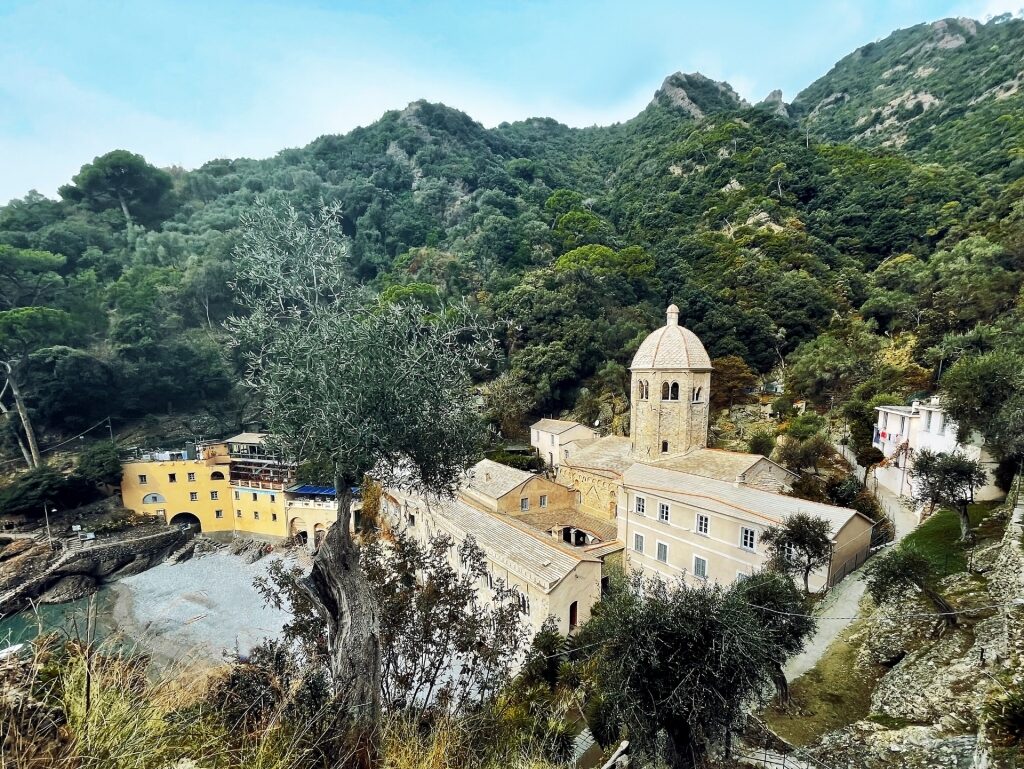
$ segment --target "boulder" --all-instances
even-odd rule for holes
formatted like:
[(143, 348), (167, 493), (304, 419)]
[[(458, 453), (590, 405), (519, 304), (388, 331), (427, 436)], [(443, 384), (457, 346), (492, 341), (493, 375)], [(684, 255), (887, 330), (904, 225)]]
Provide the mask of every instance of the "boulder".
[(90, 595), (96, 591), (98, 586), (95, 579), (87, 575), (72, 575), (61, 578), (39, 596), (38, 601), (45, 604), (61, 603), (76, 600)]

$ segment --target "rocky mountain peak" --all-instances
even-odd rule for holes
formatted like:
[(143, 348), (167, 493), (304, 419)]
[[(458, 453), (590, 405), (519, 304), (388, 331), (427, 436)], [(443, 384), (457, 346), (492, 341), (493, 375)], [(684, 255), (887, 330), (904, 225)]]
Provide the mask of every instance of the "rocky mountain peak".
[(694, 119), (700, 119), (711, 113), (750, 106), (727, 82), (714, 81), (700, 73), (684, 73), (678, 72), (668, 76), (655, 94), (652, 105), (660, 105), (681, 110)]
[(755, 105), (755, 106), (778, 116), (787, 117), (789, 116), (788, 108), (783, 99), (783, 92), (779, 89), (774, 89), (766, 97)]

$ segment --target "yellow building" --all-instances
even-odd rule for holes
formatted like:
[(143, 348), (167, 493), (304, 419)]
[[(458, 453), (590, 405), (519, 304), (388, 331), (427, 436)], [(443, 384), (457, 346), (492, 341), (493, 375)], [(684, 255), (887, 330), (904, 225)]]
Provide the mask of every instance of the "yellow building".
[(200, 443), (180, 451), (157, 451), (144, 453), (123, 463), (122, 492), (124, 506), (138, 513), (161, 516), (170, 525), (187, 524), (208, 535), (243, 535), (278, 543), (292, 537), (314, 549), (336, 518), (335, 491), (333, 487), (294, 484), (294, 468), (265, 449), (263, 433), (246, 432), (223, 441)]

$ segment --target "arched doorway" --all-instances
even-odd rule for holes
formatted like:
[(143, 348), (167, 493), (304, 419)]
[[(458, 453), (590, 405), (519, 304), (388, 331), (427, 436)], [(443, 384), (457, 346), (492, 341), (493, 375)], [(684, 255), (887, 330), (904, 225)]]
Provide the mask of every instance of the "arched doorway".
[(302, 518), (296, 517), (291, 520), (289, 528), (289, 534), (295, 541), (304, 545), (308, 545), (309, 541), (309, 537), (306, 523)]
[(179, 512), (170, 519), (169, 525), (187, 529), (197, 532), (201, 532), (201, 521), (195, 514), (188, 512)]
[(325, 537), (327, 532), (326, 528), (323, 524), (319, 523), (314, 526), (314, 549), (319, 548)]

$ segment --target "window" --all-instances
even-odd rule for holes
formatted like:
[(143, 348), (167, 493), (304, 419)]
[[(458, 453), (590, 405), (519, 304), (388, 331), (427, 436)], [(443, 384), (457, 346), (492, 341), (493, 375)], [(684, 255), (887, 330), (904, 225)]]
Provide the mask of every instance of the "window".
[(692, 395), (692, 402), (697, 403), (701, 402), (702, 394), (702, 387), (697, 387), (693, 388)]
[(906, 417), (902, 416), (900, 418), (900, 433), (901, 435), (905, 433), (906, 419)]
[(709, 516), (702, 514), (697, 514), (696, 519), (696, 525), (695, 530), (697, 534), (708, 536), (709, 534), (709, 525), (710, 521)]
[(668, 555), (668, 544), (661, 542), (657, 542), (656, 551), (656, 557), (659, 562), (667, 563)]
[(257, 501), (258, 499), (258, 494), (254, 492), (252, 494), (252, 501)]
[(223, 510), (215, 510), (215, 518), (219, 519), (223, 518)]
[(170, 483), (175, 483), (176, 481), (176, 474), (174, 473), (169, 473), (168, 475), (168, 479)]
[(756, 546), (756, 533), (753, 529), (745, 527), (741, 527), (740, 534), (740, 544), (742, 548), (749, 550), (754, 550)]
[(882, 414), (882, 426), (883, 428), (887, 427), (888, 419), (889, 415), (888, 412), (883, 411)]
[(416, 519), (414, 514), (410, 513), (408, 516), (408, 523), (409, 527), (415, 527), (416, 523)]
[(191, 472), (187, 473), (187, 480), (190, 482), (194, 482), (196, 479), (196, 475), (194, 472)]
[(669, 446), (668, 441), (662, 441), (661, 448), (661, 452), (664, 453), (668, 453)]
[(924, 423), (924, 428), (925, 432), (931, 432), (931, 426), (933, 413), (929, 410), (925, 410), (924, 414), (925, 418)]
[(219, 498), (219, 492), (215, 490), (210, 492), (210, 496), (211, 500), (218, 500)]
[(217, 471), (213, 471), (210, 476), (211, 480), (224, 480), (224, 476), (223, 472)]
[(235, 492), (234, 490), (234, 499), (236, 499), (236, 500), (240, 499), (240, 492), (236, 490)]
[(529, 498), (520, 498), (520, 510), (525, 511), (529, 510), (530, 505), (529, 504)]
[(696, 555), (694, 558), (694, 568), (693, 570), (694, 576), (700, 579), (707, 579), (707, 560)]
[(190, 501), (198, 501), (198, 492), (189, 492), (189, 497)]
[(646, 501), (644, 497), (640, 496), (635, 496), (635, 512), (641, 515), (645, 515)]
[(633, 549), (639, 553), (644, 553), (644, 535), (635, 532), (634, 537), (634, 545)]
[(271, 502), (275, 502), (276, 500), (276, 494), (270, 494), (270, 500)]
[(639, 400), (649, 400), (649, 382), (642, 380), (639, 383)]
[(276, 513), (272, 513), (272, 521), (277, 521), (278, 519), (278, 514)]
[(157, 509), (155, 512), (156, 515), (159, 516), (166, 518), (166, 509)]
[(795, 563), (797, 560), (797, 550), (793, 543), (787, 542), (784, 547), (785, 560), (789, 563)]
[(663, 522), (668, 523), (670, 519), (669, 506), (667, 503), (659, 503), (659, 521)]
[(670, 392), (670, 400), (679, 400), (679, 394), (680, 390), (678, 382), (672, 382)]
[(141, 475), (138, 475), (138, 481), (140, 485), (147, 485), (148, 481), (147, 475), (143, 474), (139, 474)]
[(550, 444), (553, 445), (555, 444), (555, 438), (554, 434), (551, 434), (550, 437)]
[(242, 516), (242, 512), (239, 508), (237, 511), (236, 509), (236, 516), (237, 518), (241, 518)]
[(569, 623), (570, 629), (577, 627), (578, 623), (578, 601), (574, 601), (570, 604), (569, 611)]
[(260, 519), (260, 515), (258, 511), (254, 511), (253, 516), (254, 520), (258, 520)]
[(548, 495), (540, 495), (539, 500), (539, 506), (546, 509), (548, 501)]
[(662, 387), (662, 392), (661, 396), (662, 400), (669, 400), (670, 387), (668, 382), (663, 382)]

